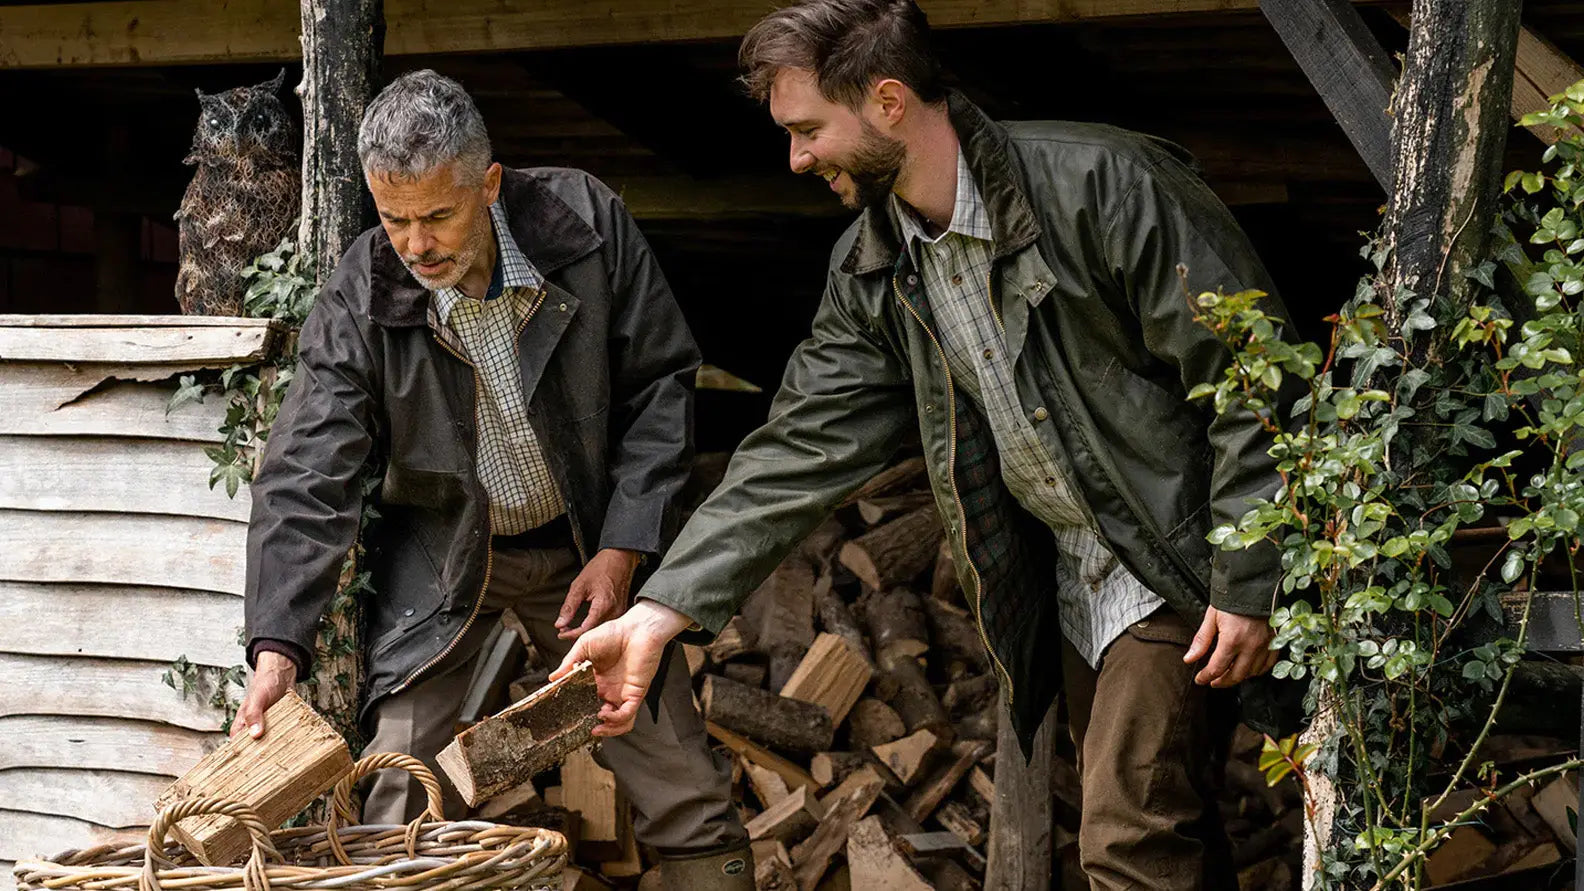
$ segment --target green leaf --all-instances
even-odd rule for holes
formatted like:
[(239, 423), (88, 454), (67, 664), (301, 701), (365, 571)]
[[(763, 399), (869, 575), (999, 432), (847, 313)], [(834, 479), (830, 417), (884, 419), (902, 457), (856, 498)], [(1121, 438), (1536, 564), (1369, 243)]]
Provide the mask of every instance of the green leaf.
[(1524, 174), (1521, 178), (1521, 183), (1522, 187), (1526, 193), (1531, 194), (1537, 193), (1544, 187), (1545, 179), (1541, 173), (1530, 172)]

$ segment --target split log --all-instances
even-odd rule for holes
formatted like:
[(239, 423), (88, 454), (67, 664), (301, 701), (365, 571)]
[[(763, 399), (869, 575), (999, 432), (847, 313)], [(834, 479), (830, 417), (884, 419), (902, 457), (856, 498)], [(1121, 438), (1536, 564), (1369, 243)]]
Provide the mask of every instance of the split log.
[(875, 526), (924, 506), (933, 504), (933, 494), (927, 492), (912, 492), (866, 499), (857, 502), (857, 509), (864, 522), (870, 526)]
[(714, 640), (704, 648), (711, 660), (718, 664), (722, 664), (735, 657), (751, 651), (755, 649), (756, 641), (744, 618), (739, 615), (731, 618)]
[[(239, 802), (252, 808), (268, 826), (275, 827), (301, 812), (308, 804), (331, 788), (353, 768), (350, 752), (342, 736), (294, 692), (290, 691), (265, 712), (266, 733), (259, 739), (241, 733), (208, 754), (161, 794), (153, 805), (158, 812), (187, 799), (209, 797)], [(250, 847), (248, 831), (229, 818), (210, 815), (184, 819), (173, 828), (176, 838), (207, 866), (222, 866), (239, 859)]]
[(532, 781), (526, 780), (518, 786), (490, 798), (476, 814), (477, 819), (498, 822), (500, 817), (516, 812), (528, 812), (541, 809), (545, 806)]
[(811, 758), (810, 772), (817, 784), (823, 788), (842, 782), (845, 778), (866, 765), (870, 760), (863, 752), (834, 751), (818, 753)]
[(871, 748), (875, 755), (906, 787), (920, 776), (933, 752), (939, 747), (941, 739), (925, 728), (896, 741)]
[(859, 700), (852, 709), (847, 722), (850, 745), (856, 749), (866, 749), (896, 740), (907, 733), (906, 727), (901, 717), (891, 706), (877, 699), (865, 697)]
[(907, 733), (913, 733), (923, 729), (933, 730), (937, 736), (948, 737), (952, 735), (951, 722), (923, 673), (922, 668), (911, 657), (889, 660), (882, 659), (882, 666), (887, 682), (893, 689), (887, 701), (902, 719)]
[(815, 635), (813, 622), (816, 578), (812, 565), (797, 552), (785, 559), (753, 593), (744, 605), (743, 616), (752, 630), (758, 649), (769, 656), (769, 685), (771, 689), (780, 689), (796, 668), (804, 653), (813, 643)]
[(896, 494), (927, 485), (926, 478), (926, 465), (923, 457), (915, 456), (892, 466), (877, 474), (843, 501), (840, 506), (848, 506), (863, 500), (870, 500)]
[(789, 789), (816, 785), (814, 779), (804, 769), (744, 737), (713, 722), (706, 721), (706, 730), (729, 749), (748, 761), (771, 770), (781, 777)]
[[(630, 829), (629, 804), (616, 787), (614, 775), (596, 762), (587, 747), (572, 752), (561, 767), (563, 806), (580, 814), (579, 859), (585, 862), (625, 862), (632, 839)], [(607, 875), (614, 874), (602, 868)]]
[(952, 750), (954, 758), (931, 774), (908, 799), (903, 807), (914, 820), (922, 821), (934, 812), (947, 795), (976, 763), (979, 758), (991, 750), (990, 742), (963, 740), (953, 745)]
[(938, 823), (970, 845), (977, 846), (985, 840), (985, 831), (982, 823), (975, 818), (967, 806), (959, 802), (951, 801), (941, 806), (934, 815)]
[(759, 857), (756, 853), (756, 864), (754, 878), (754, 885), (757, 891), (797, 891), (798, 885), (790, 864), (776, 857)]
[(987, 806), (992, 805), (996, 798), (995, 784), (989, 775), (980, 767), (976, 766), (969, 771), (969, 786), (981, 799)]
[(931, 644), (938, 650), (961, 659), (980, 673), (989, 669), (988, 653), (973, 617), (968, 611), (932, 597), (925, 600), (923, 605), (928, 618)]
[(885, 590), (909, 582), (933, 564), (943, 533), (940, 519), (933, 505), (926, 505), (844, 544), (837, 559), (872, 590)]
[(872, 667), (873, 663), (863, 632), (848, 605), (830, 586), (830, 575), (824, 575), (817, 584), (816, 605), (823, 630), (840, 637)]
[(438, 755), (437, 761), (470, 807), (531, 779), (536, 774), (552, 766), (590, 741), (601, 703), (596, 690), (592, 665), (586, 662), (567, 675), (461, 733)]
[(757, 841), (769, 838), (786, 843), (793, 843), (807, 836), (825, 815), (825, 809), (818, 801), (809, 787), (800, 787), (749, 821), (746, 825), (750, 840)]
[(774, 771), (739, 756), (741, 767), (762, 806), (767, 809), (772, 807), (787, 796), (790, 791), (784, 778)]
[(748, 687), (724, 677), (706, 674), (701, 695), (702, 710), (707, 720), (769, 745), (800, 752), (816, 752), (829, 749), (834, 737), (834, 727), (829, 713), (821, 706)]
[(829, 714), (832, 726), (839, 726), (868, 684), (872, 671), (867, 661), (840, 637), (830, 633), (823, 633), (818, 636), (780, 692), (781, 696), (820, 705)]
[(721, 673), (726, 677), (743, 685), (754, 688), (763, 688), (768, 675), (768, 668), (762, 665), (740, 662), (732, 662), (721, 667)]
[(940, 698), (941, 705), (953, 714), (976, 710), (987, 704), (995, 704), (999, 685), (993, 674), (985, 674), (951, 682)]
[(903, 586), (886, 591), (872, 590), (866, 593), (860, 604), (878, 658), (883, 665), (890, 660), (921, 656), (930, 649), (930, 639), (927, 622), (921, 599), (916, 593)]
[(831, 858), (844, 847), (851, 827), (866, 815), (883, 788), (884, 782), (874, 770), (866, 768), (853, 774), (837, 790), (823, 800), (827, 807), (827, 814), (810, 837), (793, 848), (791, 853), (796, 881), (800, 891), (813, 891), (828, 868)]
[(849, 832), (847, 844), (847, 858), (854, 887), (884, 889), (888, 891), (931, 891), (933, 885), (911, 866), (898, 850), (895, 842), (883, 826), (879, 817), (869, 817), (857, 822)]

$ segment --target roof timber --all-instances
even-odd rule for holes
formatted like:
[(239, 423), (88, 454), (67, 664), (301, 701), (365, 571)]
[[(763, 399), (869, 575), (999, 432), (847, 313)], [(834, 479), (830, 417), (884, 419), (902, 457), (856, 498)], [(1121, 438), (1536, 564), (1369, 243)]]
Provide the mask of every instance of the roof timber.
[[(223, 3), (173, 2), (169, 0), (105, 0), (84, 3), (0, 5), (0, 69), (115, 66), (287, 60), (301, 57), (298, 7), (281, 0), (229, 0)], [(768, 9), (764, 0), (432, 0), (386, 0), (386, 54), (463, 53), (730, 38), (741, 34)], [(922, 0), (921, 4), (939, 28), (1126, 19), (1135, 17), (1239, 11), (1258, 9), (1258, 0)]]

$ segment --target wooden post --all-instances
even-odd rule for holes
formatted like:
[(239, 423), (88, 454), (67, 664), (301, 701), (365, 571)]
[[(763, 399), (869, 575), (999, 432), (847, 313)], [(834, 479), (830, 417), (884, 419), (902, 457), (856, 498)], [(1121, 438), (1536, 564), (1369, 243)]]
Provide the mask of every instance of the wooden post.
[[(317, 283), (324, 284), (348, 245), (366, 227), (362, 212), (365, 187), (357, 154), (357, 131), (378, 79), (384, 36), (383, 0), (300, 0), (303, 79), (297, 90), (304, 110), (301, 212), (297, 248), (312, 255)], [(362, 680), (361, 643), (358, 639), (359, 615), (357, 599), (338, 593), (321, 627), (314, 679), (308, 694), (316, 709), (351, 739), (356, 735), (358, 699)], [(351, 563), (338, 584), (343, 593), (356, 574)]]
[(1054, 707), (1047, 713), (1034, 739), (1031, 758), (1025, 759), (1003, 698), (999, 725), (985, 882), (984, 891), (1044, 891), (1052, 886), (1052, 868), (1053, 807), (1051, 789), (1051, 771), (1055, 753)]
[[(1456, 0), (1415, 0), (1405, 65), (1393, 105), (1396, 115), (1392, 133), (1395, 177), (1384, 227), (1392, 257), (1387, 273), (1386, 303), (1388, 330), (1396, 335), (1410, 308), (1395, 305), (1390, 296), (1405, 288), (1439, 306), (1439, 314), (1460, 311), (1470, 303), (1473, 284), (1464, 274), (1486, 257), (1491, 219), (1495, 216), (1512, 91), (1521, 0), (1497, 0), (1472, 4)], [(1436, 356), (1438, 348), (1430, 344), (1428, 356)]]

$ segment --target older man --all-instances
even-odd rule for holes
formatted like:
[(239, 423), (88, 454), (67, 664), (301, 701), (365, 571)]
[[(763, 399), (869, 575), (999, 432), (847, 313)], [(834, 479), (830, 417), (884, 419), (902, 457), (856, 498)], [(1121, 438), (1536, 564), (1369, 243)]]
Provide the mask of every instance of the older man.
[[(688, 473), (696, 346), (656, 262), (620, 200), (592, 176), (567, 169), (504, 170), (494, 162), (483, 120), (461, 86), (429, 70), (399, 77), (370, 104), (359, 134), (359, 154), (382, 224), (357, 239), (327, 283), (301, 333), (299, 368), (275, 424), (253, 491), (246, 598), (249, 659), (255, 670), (236, 724), (261, 735), (264, 710), (309, 670), (316, 629), (358, 527), (364, 469), (377, 467), (380, 520), (366, 540), (375, 593), (366, 604), (367, 691), (361, 717), (372, 734), (369, 751), (406, 751), (430, 763), (448, 741), (485, 634), (505, 609), (514, 610), (546, 656), (559, 661), (579, 634), (624, 611), (635, 567), (664, 548), (673, 525), (674, 501)], [(752, 888), (744, 828), (729, 801), (729, 773), (707, 744), (704, 726), (692, 704), (685, 665), (678, 665), (662, 691), (657, 719), (645, 710), (632, 736), (606, 743), (599, 755), (633, 804), (636, 835), (661, 853), (666, 888)], [(365, 807), (366, 822), (401, 822), (417, 816), (424, 804), (416, 784), (394, 773), (376, 780)]]

